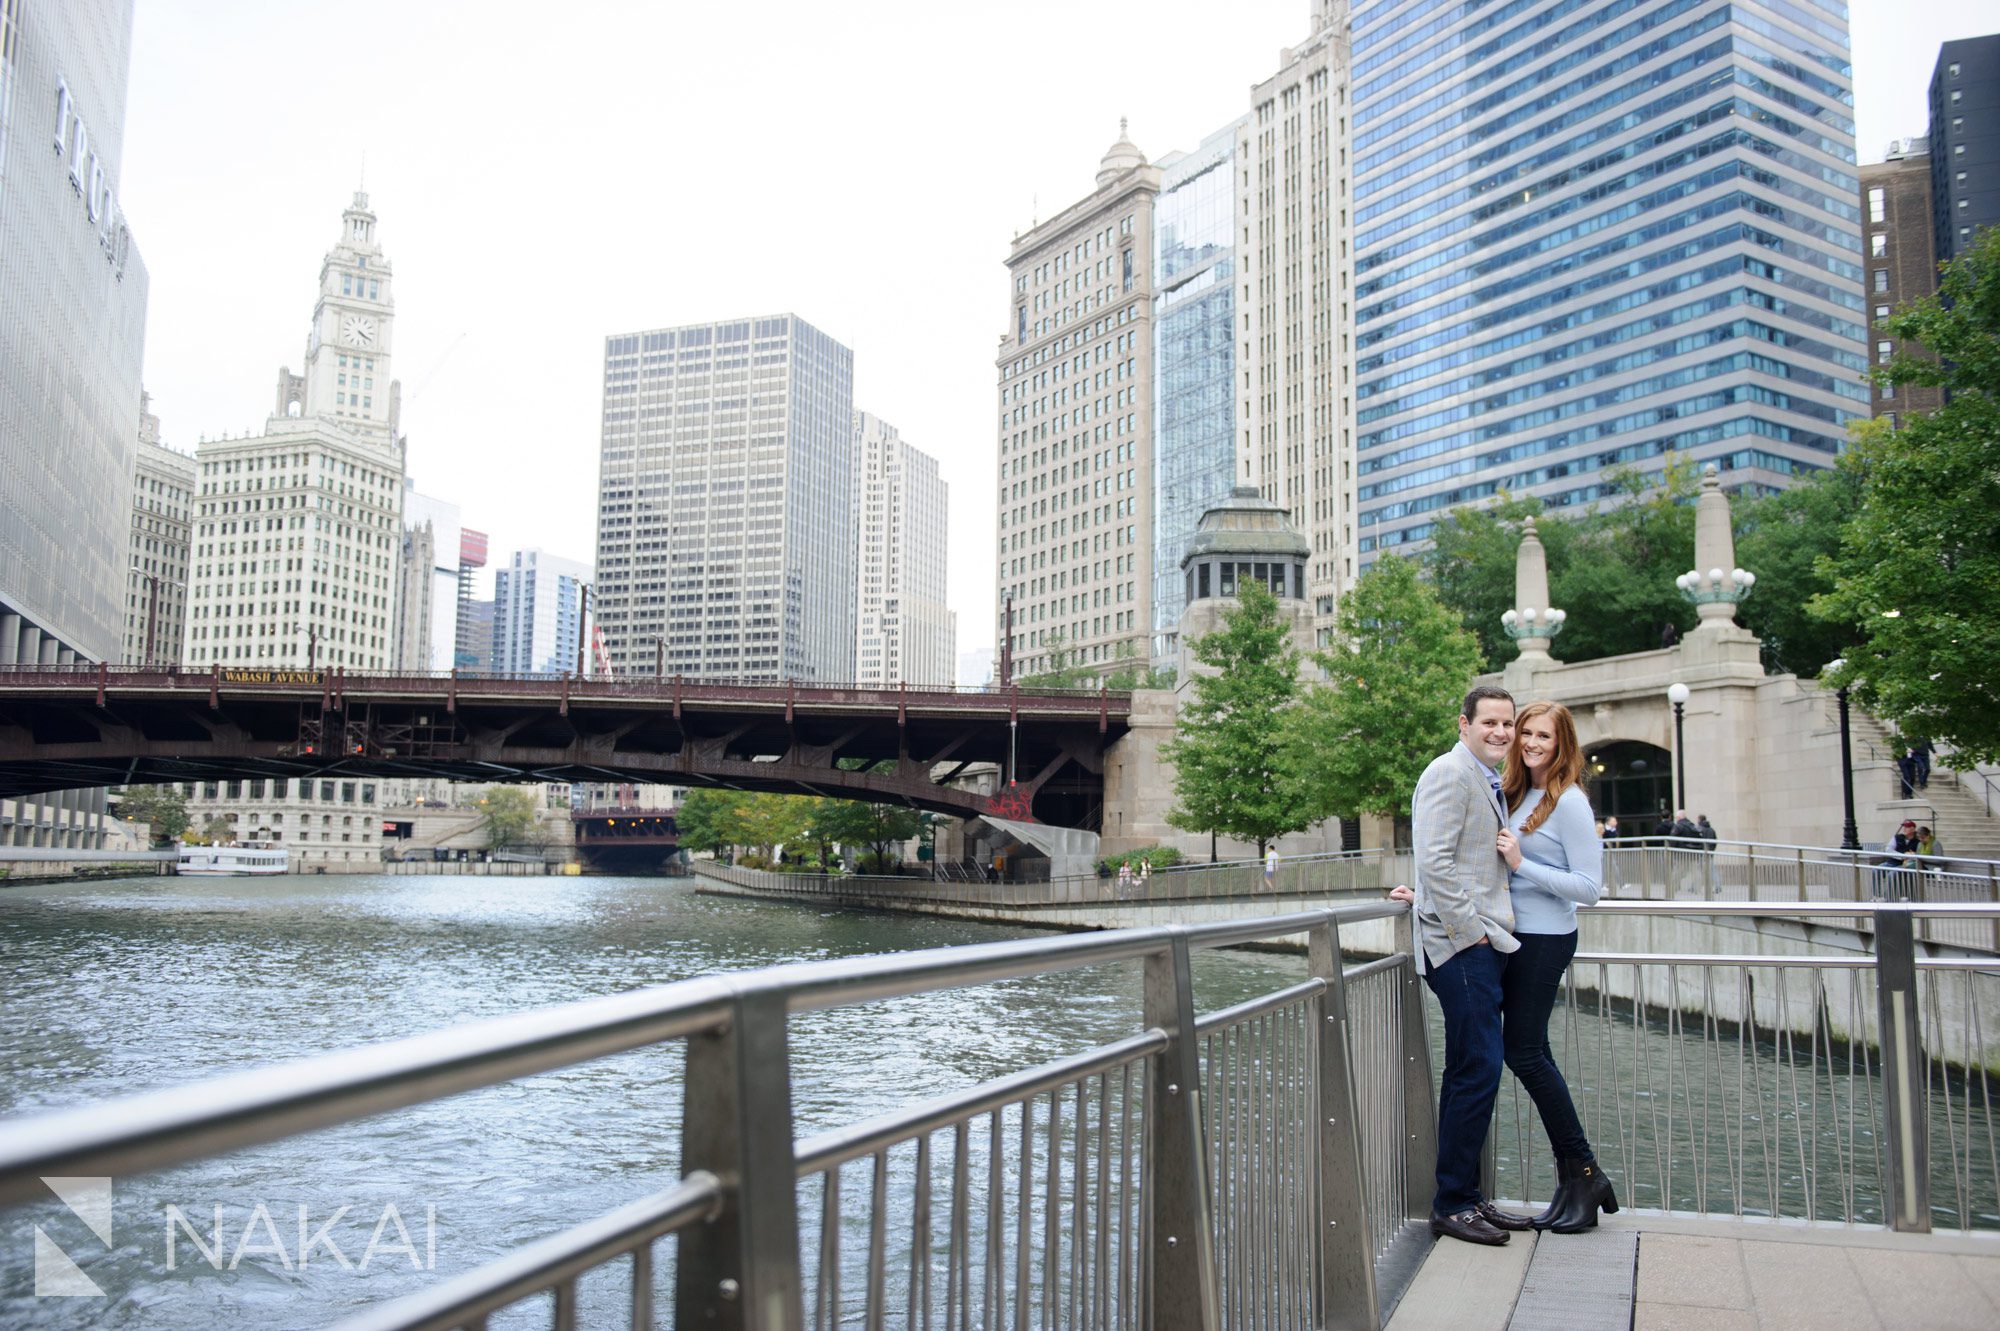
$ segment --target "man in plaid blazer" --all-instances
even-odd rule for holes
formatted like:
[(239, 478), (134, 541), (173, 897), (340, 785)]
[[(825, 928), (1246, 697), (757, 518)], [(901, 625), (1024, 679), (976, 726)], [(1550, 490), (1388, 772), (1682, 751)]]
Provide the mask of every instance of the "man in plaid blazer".
[(1479, 686), (1465, 697), (1458, 722), (1459, 742), (1429, 765), (1415, 789), (1412, 811), (1415, 875), (1414, 931), (1417, 966), (1444, 1010), (1446, 1045), (1438, 1111), (1437, 1184), (1431, 1219), (1432, 1233), (1485, 1244), (1506, 1243), (1509, 1230), (1529, 1228), (1529, 1220), (1498, 1210), (1479, 1191), (1480, 1161), (1503, 1067), (1501, 983), (1509, 955), (1517, 950), (1508, 871), (1497, 844), (1507, 820), (1498, 773), (1513, 735), (1515, 706), (1510, 695), (1497, 687)]

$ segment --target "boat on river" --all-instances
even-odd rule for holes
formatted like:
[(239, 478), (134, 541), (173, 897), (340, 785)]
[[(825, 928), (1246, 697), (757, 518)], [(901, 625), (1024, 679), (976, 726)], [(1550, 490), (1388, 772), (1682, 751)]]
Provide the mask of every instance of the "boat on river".
[(184, 846), (180, 849), (177, 872), (183, 876), (251, 876), (280, 875), (290, 872), (288, 847), (260, 842), (231, 845), (209, 846)]

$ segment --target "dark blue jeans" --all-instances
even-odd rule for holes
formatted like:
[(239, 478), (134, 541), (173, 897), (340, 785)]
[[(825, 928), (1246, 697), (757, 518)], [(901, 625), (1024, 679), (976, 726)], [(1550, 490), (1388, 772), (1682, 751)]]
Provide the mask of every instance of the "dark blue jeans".
[(1548, 1038), (1548, 1023), (1564, 974), (1577, 948), (1576, 932), (1561, 934), (1518, 934), (1520, 949), (1506, 958), (1502, 980), (1505, 1063), (1534, 1102), (1556, 1156), (1562, 1160), (1594, 1160), (1565, 1081), (1554, 1059)]
[(1432, 1209), (1434, 1216), (1461, 1212), (1482, 1200), (1479, 1185), (1481, 1158), (1496, 1098), (1503, 1057), (1503, 978), (1510, 959), (1489, 945), (1476, 945), (1460, 951), (1444, 963), (1431, 967), (1425, 977), (1444, 1014), (1445, 1062), (1440, 1089), (1437, 1128), (1436, 1192)]

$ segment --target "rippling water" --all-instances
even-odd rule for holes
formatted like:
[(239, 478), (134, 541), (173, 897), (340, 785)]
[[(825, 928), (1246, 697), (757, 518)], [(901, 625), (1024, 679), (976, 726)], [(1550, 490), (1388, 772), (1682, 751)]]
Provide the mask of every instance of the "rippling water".
[[(0, 1115), (45, 1111), (537, 1007), (710, 973), (791, 961), (1033, 936), (1021, 929), (696, 896), (685, 884), (655, 878), (285, 878), (258, 880), (133, 880), (112, 885), (0, 891)], [(0, 1213), (0, 1327), (307, 1327), (475, 1266), (508, 1249), (665, 1186), (678, 1176), (679, 1045), (624, 1055), (155, 1175), (117, 1180), (110, 1246), (57, 1202)], [(1138, 967), (1123, 965), (795, 1017), (795, 1100), (802, 1133), (837, 1125), (1130, 1033), (1139, 1027)], [(1199, 1005), (1209, 1011), (1302, 977), (1302, 961), (1231, 953), (1197, 956)], [(35, 1298), (32, 1292), (37, 1225), (105, 1291), (106, 1298)], [(169, 1264), (170, 1205), (212, 1246), (221, 1214), (218, 1271), (177, 1225)], [(585, 1322), (612, 1297), (586, 1288)]]

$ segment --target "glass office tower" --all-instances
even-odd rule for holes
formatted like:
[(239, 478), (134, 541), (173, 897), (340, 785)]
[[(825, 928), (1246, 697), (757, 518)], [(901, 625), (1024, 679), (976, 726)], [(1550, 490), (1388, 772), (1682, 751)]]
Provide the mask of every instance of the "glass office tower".
[(1163, 179), (1154, 214), (1155, 272), (1155, 430), (1152, 664), (1171, 667), (1177, 659), (1178, 624), (1186, 603), (1180, 561), (1203, 513), (1230, 496), (1234, 465), (1234, 298), (1235, 188), (1232, 176), (1238, 121), (1213, 134), (1192, 152), (1162, 158)]
[(1418, 547), (1442, 510), (1506, 493), (1536, 495), (1557, 512), (1607, 495), (1606, 470), (1627, 465), (1657, 477), (1668, 454), (1719, 465), (1730, 488), (1772, 488), (1833, 461), (1851, 417), (1867, 414), (1862, 266), (1846, 9), (1835, 0), (1521, 0), (1486, 5), (1447, 0), (1355, 0), (1351, 108), (1358, 552), (1362, 561)]

